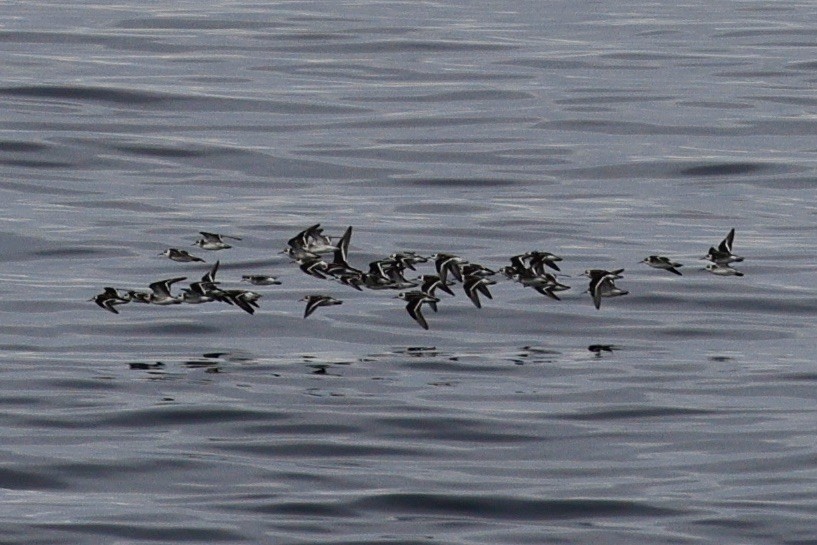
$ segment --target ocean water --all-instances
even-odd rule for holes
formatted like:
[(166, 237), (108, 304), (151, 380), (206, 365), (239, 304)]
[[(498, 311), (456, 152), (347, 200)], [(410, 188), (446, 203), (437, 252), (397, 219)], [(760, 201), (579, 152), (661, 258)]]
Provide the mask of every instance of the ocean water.
[[(812, 2), (696, 1), (686, 3), (494, 1), (305, 1), (6, 3), (0, 36), (4, 75), (0, 84), (0, 390), (0, 544), (310, 543), (557, 544), (806, 544), (817, 540), (817, 366), (815, 359), (817, 192), (817, 10)], [(360, 291), (305, 275), (280, 252), (291, 236), (317, 222), (335, 237), (353, 225), (349, 261), (360, 268), (395, 251), (446, 252), (496, 269), (529, 249), (556, 252), (569, 289), (558, 302), (501, 278), (478, 310), (457, 285), (421, 330), (392, 291)], [(197, 280), (218, 259), (222, 285), (236, 289), (243, 274), (274, 273), (282, 285), (255, 288), (263, 297), (254, 316), (226, 304), (156, 306), (128, 304), (109, 314), (88, 300), (107, 286), (137, 290), (165, 277)], [(741, 277), (719, 277), (703, 271), (703, 255), (733, 227)], [(630, 292), (594, 308), (582, 270), (625, 268), (618, 286)], [(213, 252), (191, 246), (202, 230), (239, 236), (231, 249)], [(324, 292), (344, 301), (304, 319), (301, 297)], [(680, 277), (638, 263), (649, 254), (667, 255), (684, 263)], [(176, 263), (158, 255), (169, 246), (188, 249), (208, 263)]]

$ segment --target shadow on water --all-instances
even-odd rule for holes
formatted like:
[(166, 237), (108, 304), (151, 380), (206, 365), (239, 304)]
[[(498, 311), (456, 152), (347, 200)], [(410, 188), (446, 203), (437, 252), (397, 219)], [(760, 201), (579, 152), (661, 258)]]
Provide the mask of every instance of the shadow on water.
[[(158, 375), (186, 370), (203, 370), (210, 373), (219, 373), (231, 369), (272, 369), (276, 371), (297, 372), (305, 371), (317, 375), (341, 375), (344, 368), (357, 367), (363, 369), (382, 368), (389, 365), (396, 369), (406, 368), (421, 371), (450, 371), (466, 373), (502, 372), (509, 370), (508, 363), (516, 366), (535, 365), (549, 365), (583, 360), (579, 346), (562, 350), (526, 345), (518, 348), (497, 347), (493, 350), (465, 351), (461, 352), (442, 350), (432, 346), (412, 346), (396, 347), (383, 352), (373, 352), (365, 355), (342, 357), (328, 353), (273, 355), (252, 354), (247, 352), (214, 351), (191, 357), (171, 357), (159, 359), (154, 358), (127, 362), (128, 369)], [(622, 349), (619, 345), (602, 344), (592, 344), (586, 348), (596, 359)]]

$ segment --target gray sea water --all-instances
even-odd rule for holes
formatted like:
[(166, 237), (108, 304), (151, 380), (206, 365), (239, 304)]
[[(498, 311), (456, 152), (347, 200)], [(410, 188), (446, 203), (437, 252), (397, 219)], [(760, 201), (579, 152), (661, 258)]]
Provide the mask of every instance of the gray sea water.
[[(0, 104), (0, 542), (12, 544), (260, 543), (589, 544), (803, 544), (817, 541), (817, 398), (815, 257), (817, 253), (817, 9), (812, 2), (715, 0), (711, 2), (463, 1), (117, 2), (9, 2), (2, 5)], [(395, 251), (448, 252), (496, 269), (526, 250), (547, 250), (562, 256), (563, 281), (573, 287), (557, 302), (504, 279), (477, 310), (461, 291), (425, 312), (431, 329), (420, 329), (391, 291), (361, 291), (305, 275), (280, 252), (295, 233), (316, 222), (335, 237), (354, 226), (349, 261), (360, 268)], [(160, 306), (128, 304), (116, 316), (87, 301), (105, 286), (140, 290), (163, 277), (199, 278), (217, 259), (224, 287), (240, 287), (241, 274), (275, 273), (283, 284), (256, 288), (263, 296), (254, 316), (226, 304)], [(742, 277), (719, 277), (703, 271), (701, 257), (734, 227)], [(594, 308), (580, 273), (588, 268), (626, 269), (618, 285), (630, 292)], [(201, 230), (240, 236), (231, 249), (211, 252), (191, 246)], [(324, 292), (345, 301), (303, 319), (301, 296)], [(684, 262), (680, 277), (638, 263), (653, 253)], [(181, 264), (158, 255), (169, 246), (188, 249), (208, 263)]]

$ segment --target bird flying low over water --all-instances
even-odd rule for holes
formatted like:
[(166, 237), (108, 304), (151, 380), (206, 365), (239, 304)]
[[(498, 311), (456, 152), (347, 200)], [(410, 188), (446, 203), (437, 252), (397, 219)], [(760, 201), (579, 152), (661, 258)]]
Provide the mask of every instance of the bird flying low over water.
[(419, 291), (400, 292), (396, 297), (407, 302), (406, 309), (411, 317), (424, 329), (428, 330), (429, 326), (421, 311), (422, 304), (435, 304), (440, 301), (438, 298)]
[(170, 248), (158, 255), (169, 257), (168, 258), (177, 262), (204, 262), (205, 260), (198, 257), (191, 255), (188, 251), (174, 248)]
[(207, 232), (200, 232), (201, 238), (194, 242), (194, 244), (206, 250), (218, 250), (231, 248), (232, 246), (224, 242), (223, 238), (228, 238), (234, 240), (242, 240), (238, 237)]
[(130, 298), (124, 295), (119, 294), (118, 290), (112, 287), (105, 287), (103, 292), (88, 300), (94, 302), (102, 308), (110, 312), (117, 314), (119, 313), (115, 306), (130, 302)]
[(733, 254), (732, 251), (735, 233), (735, 229), (733, 227), (724, 239), (720, 243), (717, 248), (713, 247), (710, 247), (708, 254), (703, 258), (719, 265), (728, 265), (734, 262), (742, 262), (744, 258)]
[(287, 241), (287, 247), (284, 251), (285, 253), (296, 252), (306, 252), (314, 254), (319, 254), (333, 252), (337, 247), (337, 245), (333, 245), (330, 236), (324, 234), (320, 224), (315, 224), (302, 231)]
[(177, 282), (185, 280), (188, 277), (178, 277), (174, 278), (154, 282), (149, 285), (151, 292), (148, 297), (149, 304), (162, 305), (179, 304), (184, 299), (180, 296), (175, 296), (171, 295), (171, 285)]
[(304, 314), (304, 318), (306, 318), (312, 314), (317, 308), (324, 306), (339, 305), (343, 302), (327, 295), (312, 294), (314, 295), (308, 295), (301, 299), (300, 301), (307, 303)]
[(588, 269), (583, 273), (590, 278), (589, 286), (587, 291), (591, 294), (595, 308), (600, 309), (601, 297), (610, 297), (626, 295), (628, 291), (620, 289), (615, 286), (615, 280), (623, 278), (621, 274), (625, 269), (618, 269), (611, 271), (600, 269)]
[(489, 299), (493, 299), (488, 287), (494, 285), (498, 282), (485, 277), (475, 276), (465, 276), (464, 278), (463, 287), (466, 294), (477, 308), (481, 308), (481, 303), (479, 297), (480, 293)]
[(683, 274), (677, 269), (683, 266), (681, 263), (675, 262), (664, 256), (655, 255), (651, 255), (640, 262), (644, 263), (652, 267), (658, 269), (666, 270), (674, 274), (681, 276)]
[(461, 266), (467, 262), (465, 260), (455, 255), (444, 253), (438, 253), (430, 256), (430, 259), (434, 260), (436, 270), (441, 280), (445, 282), (449, 273), (458, 281), (462, 281), (462, 275)]
[(250, 314), (254, 314), (255, 310), (260, 307), (257, 302), (262, 296), (255, 292), (249, 290), (235, 289), (230, 290), (217, 290), (212, 294), (215, 300), (227, 303), (236, 306)]

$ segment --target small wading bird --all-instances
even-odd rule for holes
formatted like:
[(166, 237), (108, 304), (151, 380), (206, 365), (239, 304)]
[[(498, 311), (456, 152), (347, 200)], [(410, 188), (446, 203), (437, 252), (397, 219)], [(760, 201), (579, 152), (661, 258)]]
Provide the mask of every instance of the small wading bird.
[(403, 300), (407, 303), (406, 308), (410, 316), (424, 329), (428, 330), (429, 328), (428, 324), (421, 311), (421, 306), (424, 304), (435, 304), (439, 302), (439, 299), (419, 291), (411, 291), (407, 292), (401, 292), (395, 297)]
[(666, 270), (674, 274), (681, 276), (681, 272), (676, 269), (682, 267), (682, 263), (675, 262), (664, 256), (652, 255), (641, 261), (641, 263), (645, 263), (651, 267), (658, 269)]
[(171, 295), (171, 285), (180, 281), (186, 280), (186, 277), (178, 277), (170, 279), (162, 280), (150, 284), (149, 287), (152, 290), (148, 297), (148, 303), (156, 305), (163, 305), (180, 304), (183, 299), (181, 296), (175, 296)]
[(711, 246), (708, 253), (704, 258), (718, 265), (728, 265), (734, 262), (742, 262), (744, 258), (733, 254), (732, 250), (735, 233), (735, 229), (733, 227), (717, 248)]
[(178, 262), (204, 262), (204, 259), (194, 256), (185, 250), (182, 250), (174, 248), (170, 248), (158, 255), (167, 257), (172, 260)]
[(218, 250), (227, 249), (233, 247), (229, 244), (225, 243), (223, 239), (227, 238), (240, 241), (241, 237), (238, 237), (207, 232), (199, 232), (202, 237), (194, 242), (193, 244), (207, 250)]
[(614, 281), (624, 277), (620, 275), (625, 269), (618, 269), (610, 271), (599, 269), (589, 269), (583, 273), (590, 278), (589, 286), (587, 291), (591, 294), (595, 308), (600, 310), (601, 300), (602, 297), (611, 297), (627, 295), (629, 292), (620, 289), (616, 287)]
[(243, 275), (241, 280), (249, 283), (253, 285), (260, 286), (279, 285), (282, 283), (275, 276), (258, 274), (253, 275)]
[(119, 313), (115, 306), (125, 304), (130, 302), (130, 298), (119, 294), (118, 290), (112, 287), (105, 287), (103, 292), (88, 300), (94, 302), (102, 308), (115, 314)]
[(312, 314), (317, 308), (324, 306), (341, 305), (342, 301), (326, 295), (314, 294), (303, 297), (300, 301), (307, 303), (304, 313), (304, 318), (306, 318)]

